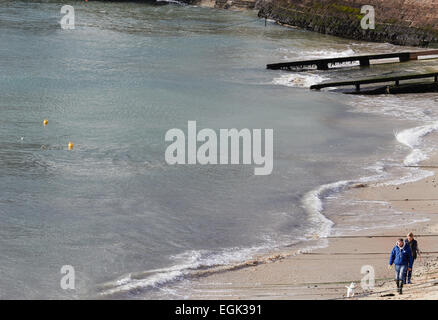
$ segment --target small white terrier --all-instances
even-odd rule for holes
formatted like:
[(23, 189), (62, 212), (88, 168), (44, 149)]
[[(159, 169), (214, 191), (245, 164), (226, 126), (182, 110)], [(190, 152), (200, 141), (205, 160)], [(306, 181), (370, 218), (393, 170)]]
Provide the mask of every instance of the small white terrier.
[(354, 293), (355, 285), (353, 281), (350, 285), (351, 286), (345, 286), (347, 289), (347, 298), (352, 297), (354, 297)]

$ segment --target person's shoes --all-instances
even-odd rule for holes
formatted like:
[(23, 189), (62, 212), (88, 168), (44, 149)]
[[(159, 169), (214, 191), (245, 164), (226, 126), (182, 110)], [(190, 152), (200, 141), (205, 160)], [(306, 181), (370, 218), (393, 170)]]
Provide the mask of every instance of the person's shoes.
[(399, 294), (402, 295), (403, 283), (403, 281), (400, 281)]
[(411, 280), (408, 280), (408, 284), (411, 284), (412, 283)]
[(397, 287), (397, 291), (399, 291), (399, 289), (400, 285), (398, 280), (395, 280)]

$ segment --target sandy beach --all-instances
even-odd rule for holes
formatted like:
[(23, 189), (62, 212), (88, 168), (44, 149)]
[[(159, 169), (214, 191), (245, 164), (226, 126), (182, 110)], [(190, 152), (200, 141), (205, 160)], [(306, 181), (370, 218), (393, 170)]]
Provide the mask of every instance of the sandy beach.
[[(438, 168), (432, 167), (438, 163), (438, 156), (434, 156), (421, 164), (425, 169), (433, 171), (434, 175), (419, 181), (397, 185), (368, 184), (347, 190), (354, 199), (384, 201), (397, 210), (414, 215), (424, 222), (406, 225), (402, 221), (398, 227), (385, 227), (357, 232), (350, 236), (330, 237), (326, 239), (315, 240), (315, 245), (327, 240), (327, 247), (303, 252), (292, 247), (288, 249), (229, 268), (199, 272), (193, 281), (193, 293), (189, 299), (346, 299), (347, 289), (351, 282), (356, 283), (355, 296), (347, 299), (438, 299), (438, 200), (436, 196), (438, 192)], [(403, 295), (396, 294), (393, 270), (388, 270), (388, 262), (389, 254), (397, 238), (404, 237), (410, 231), (414, 232), (422, 252), (422, 260), (415, 260), (412, 284), (405, 286)], [(375, 285), (373, 290), (363, 290), (360, 285), (362, 277), (361, 268), (367, 265), (373, 267), (375, 274)]]

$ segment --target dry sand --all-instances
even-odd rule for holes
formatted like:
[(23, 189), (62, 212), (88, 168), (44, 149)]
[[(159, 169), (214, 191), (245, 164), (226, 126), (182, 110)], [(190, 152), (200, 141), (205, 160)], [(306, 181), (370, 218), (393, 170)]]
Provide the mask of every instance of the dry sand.
[[(358, 232), (352, 236), (334, 237), (318, 241), (328, 241), (328, 247), (299, 253), (296, 248), (286, 249), (268, 256), (228, 268), (220, 268), (199, 273), (192, 280), (193, 292), (189, 299), (346, 299), (347, 287), (352, 281), (356, 285), (355, 296), (348, 299), (438, 299), (438, 168), (427, 168), (434, 171), (434, 176), (416, 182), (393, 186), (368, 185), (350, 190), (354, 198), (366, 200), (377, 200), (388, 201), (393, 207), (404, 212), (408, 212), (415, 216), (427, 217), (430, 221), (407, 225), (403, 225), (393, 228), (386, 228)], [(404, 286), (404, 295), (396, 294), (393, 270), (388, 270), (388, 258), (397, 238), (405, 236), (410, 231), (415, 233), (423, 254), (420, 262), (418, 258), (414, 265), (413, 284)], [(373, 290), (362, 290), (360, 283), (365, 275), (360, 272), (363, 265), (371, 265), (374, 269), (376, 282)], [(432, 158), (422, 165), (438, 164), (438, 156)]]

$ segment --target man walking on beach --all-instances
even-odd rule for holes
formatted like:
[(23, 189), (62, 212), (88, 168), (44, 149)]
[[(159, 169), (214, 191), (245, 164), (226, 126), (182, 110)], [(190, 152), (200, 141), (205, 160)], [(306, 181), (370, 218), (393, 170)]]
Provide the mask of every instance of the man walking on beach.
[[(417, 253), (420, 258), (421, 261), (421, 254), (418, 245), (417, 240), (414, 239), (414, 235), (411, 231), (407, 236), (407, 238), (405, 241), (410, 247), (412, 255), (413, 260), (413, 264), (414, 263), (417, 257)], [(404, 282), (406, 285), (406, 279), (408, 284), (411, 284), (412, 271), (412, 267), (411, 266), (411, 271), (407, 270), (407, 277), (405, 277), (405, 282)]]
[(400, 237), (397, 242), (392, 251), (390, 255), (389, 262), (389, 268), (392, 268), (393, 263), (395, 266), (395, 279), (397, 286), (399, 294), (402, 294), (402, 290), (405, 280), (406, 276), (406, 272), (412, 270), (413, 259), (411, 251), (409, 244), (405, 243), (404, 239)]

